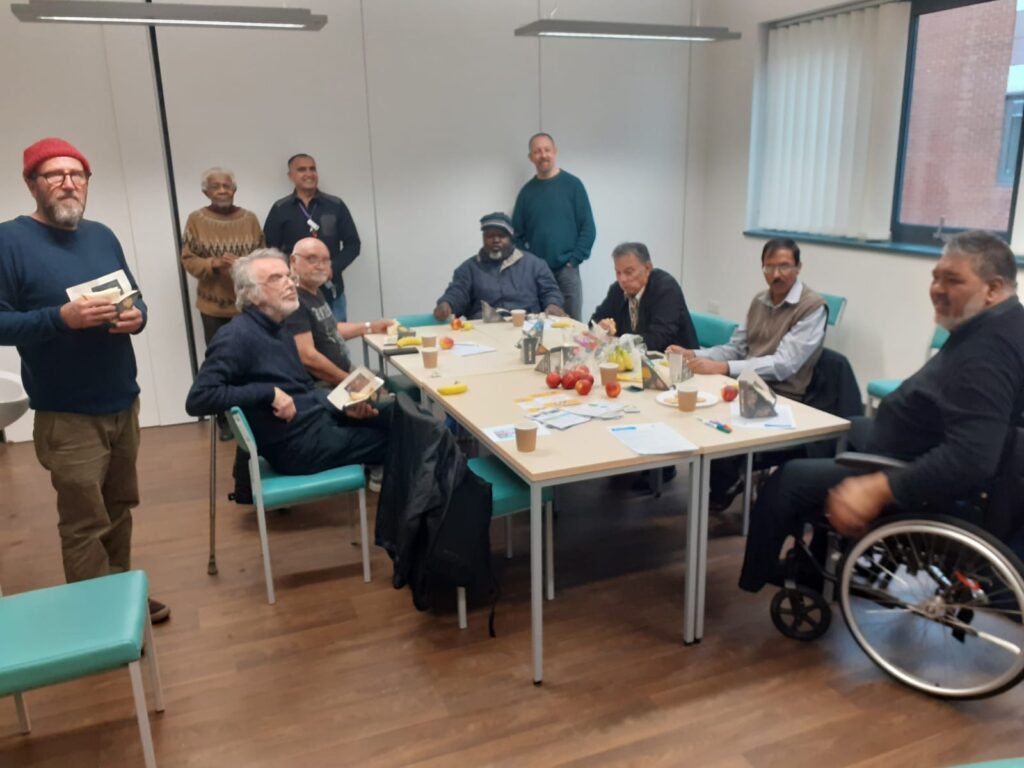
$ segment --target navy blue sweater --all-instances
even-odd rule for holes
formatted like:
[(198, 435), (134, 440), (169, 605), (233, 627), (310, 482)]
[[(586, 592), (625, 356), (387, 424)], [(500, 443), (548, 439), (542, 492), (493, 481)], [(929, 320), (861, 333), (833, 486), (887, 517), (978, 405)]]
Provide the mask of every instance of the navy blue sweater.
[[(69, 329), (60, 317), (59, 308), (68, 301), (66, 289), (121, 269), (137, 289), (116, 236), (102, 224), (83, 220), (73, 232), (46, 226), (27, 215), (0, 224), (0, 345), (16, 345), (22, 361), (22, 379), (33, 409), (95, 415), (112, 414), (129, 408), (138, 395), (136, 360), (129, 336), (110, 333), (107, 327), (76, 330)], [(136, 303), (146, 322), (147, 306), (140, 299)]]
[[(217, 332), (207, 350), (206, 357), (186, 400), (186, 411), (193, 416), (218, 414), (236, 406), (243, 410), (262, 454), (264, 449), (282, 441), (297, 439), (334, 408), (326, 401), (326, 391), (317, 387), (302, 364), (291, 331), (250, 306)], [(297, 415), (287, 423), (274, 415), (271, 407), (276, 386), (293, 397)]]

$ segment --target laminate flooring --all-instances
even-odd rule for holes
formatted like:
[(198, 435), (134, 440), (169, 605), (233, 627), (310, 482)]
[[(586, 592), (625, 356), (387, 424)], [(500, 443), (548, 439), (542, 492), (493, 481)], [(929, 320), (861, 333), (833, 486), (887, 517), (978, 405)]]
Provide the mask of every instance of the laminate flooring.
[[(172, 606), (171, 622), (155, 628), (167, 712), (151, 716), (158, 763), (165, 768), (369, 766), (714, 766), (721, 768), (784, 766), (941, 766), (1024, 754), (1024, 686), (991, 700), (952, 704), (925, 698), (890, 681), (858, 650), (838, 616), (827, 636), (808, 645), (785, 639), (775, 631), (767, 614), (771, 591), (749, 596), (735, 586), (743, 546), (735, 514), (713, 522), (705, 640), (690, 648), (681, 644), (686, 478), (676, 478), (659, 500), (635, 494), (624, 477), (602, 480), (562, 490), (555, 530), (557, 597), (545, 605), (545, 684), (531, 686), (528, 527), (525, 515), (515, 518), (513, 560), (503, 560), (504, 525), (496, 522), (491, 537), (502, 588), (494, 640), (487, 636), (487, 606), (471, 606), (469, 630), (458, 631), (452, 595), (440, 595), (436, 611), (418, 613), (407, 590), (393, 590), (386, 553), (374, 547), (372, 584), (363, 584), (347, 506), (320, 502), (269, 518), (278, 603), (266, 604), (255, 513), (227, 502), (232, 444), (219, 444), (219, 576), (207, 576), (209, 434), (204, 423), (144, 430), (139, 467), (143, 502), (135, 514), (134, 564), (148, 572), (154, 596)], [(0, 767), (140, 766), (142, 758), (127, 672), (119, 671), (27, 693), (34, 729), (30, 736), (19, 736), (12, 700), (0, 700)], [(30, 444), (0, 445), (0, 583), (7, 594), (62, 582), (53, 492)]]

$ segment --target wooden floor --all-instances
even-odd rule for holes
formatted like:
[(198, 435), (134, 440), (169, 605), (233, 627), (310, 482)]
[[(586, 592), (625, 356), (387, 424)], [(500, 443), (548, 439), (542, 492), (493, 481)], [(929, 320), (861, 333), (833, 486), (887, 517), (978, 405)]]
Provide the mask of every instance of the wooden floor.
[[(503, 586), (495, 640), (487, 637), (485, 609), (473, 610), (468, 631), (459, 632), (451, 603), (428, 615), (415, 612), (408, 592), (391, 588), (388, 557), (374, 549), (374, 581), (364, 585), (344, 511), (316, 504), (270, 520), (278, 604), (266, 604), (254, 513), (220, 502), (219, 577), (206, 575), (208, 446), (205, 424), (144, 430), (140, 466), (143, 504), (135, 515), (135, 565), (148, 571), (154, 595), (172, 606), (172, 621), (155, 629), (168, 710), (152, 718), (158, 763), (169, 766), (524, 766), (940, 766), (1024, 754), (1024, 686), (992, 700), (954, 705), (928, 699), (891, 683), (858, 650), (840, 621), (817, 643), (800, 644), (777, 635), (768, 617), (769, 592), (749, 596), (734, 587), (743, 544), (730, 521), (720, 522), (711, 546), (706, 640), (689, 649), (681, 643), (685, 481), (677, 478), (660, 500), (636, 496), (622, 479), (601, 481), (563, 493), (556, 528), (557, 600), (545, 605), (546, 683), (531, 686), (527, 520), (515, 528), (516, 557), (507, 563), (499, 557), (504, 528), (496, 526), (492, 535)], [(19, 736), (12, 700), (0, 700), (0, 766), (98, 767), (142, 765), (128, 675), (120, 671), (27, 694), (35, 731)], [(9, 594), (62, 582), (53, 493), (28, 444), (0, 447), (0, 583)], [(220, 445), (221, 465), (228, 463), (231, 447)], [(221, 472), (220, 496), (228, 491), (227, 472)]]

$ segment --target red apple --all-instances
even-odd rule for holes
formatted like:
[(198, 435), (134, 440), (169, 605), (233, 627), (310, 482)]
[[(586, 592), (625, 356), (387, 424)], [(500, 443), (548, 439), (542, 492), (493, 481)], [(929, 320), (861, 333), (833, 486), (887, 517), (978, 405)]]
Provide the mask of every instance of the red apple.
[(453, 339), (447, 336), (443, 336), (440, 340), (440, 348), (445, 350), (452, 349), (455, 343)]
[(585, 376), (590, 374), (589, 368), (585, 365), (582, 364), (575, 367), (574, 370), (579, 376)]
[(573, 389), (578, 378), (574, 372), (568, 371), (562, 375), (562, 385), (564, 389), (569, 390)]
[(616, 382), (612, 382), (605, 385), (606, 395), (610, 398), (617, 398), (621, 392), (622, 387), (620, 383)]
[(722, 399), (727, 402), (733, 401), (738, 395), (738, 387), (734, 384), (727, 384), (722, 387), (721, 394)]
[(554, 389), (558, 388), (561, 384), (562, 377), (558, 372), (554, 371), (548, 373), (546, 378), (546, 382), (549, 387), (550, 388)]
[(586, 377), (584, 377), (577, 380), (575, 384), (575, 389), (578, 394), (582, 396), (585, 396), (589, 394), (591, 390), (593, 382)]
[(594, 377), (590, 374), (588, 373), (582, 377), (587, 381), (592, 385), (593, 385), (595, 381)]

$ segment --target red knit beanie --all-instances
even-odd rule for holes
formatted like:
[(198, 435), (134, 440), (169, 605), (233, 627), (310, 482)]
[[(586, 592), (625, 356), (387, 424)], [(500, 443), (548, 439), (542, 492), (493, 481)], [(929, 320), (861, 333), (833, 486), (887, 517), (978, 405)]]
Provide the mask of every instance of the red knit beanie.
[(45, 138), (36, 142), (24, 150), (23, 177), (28, 179), (41, 163), (56, 157), (70, 157), (79, 160), (87, 173), (91, 173), (90, 164), (83, 154), (71, 144), (61, 138)]

